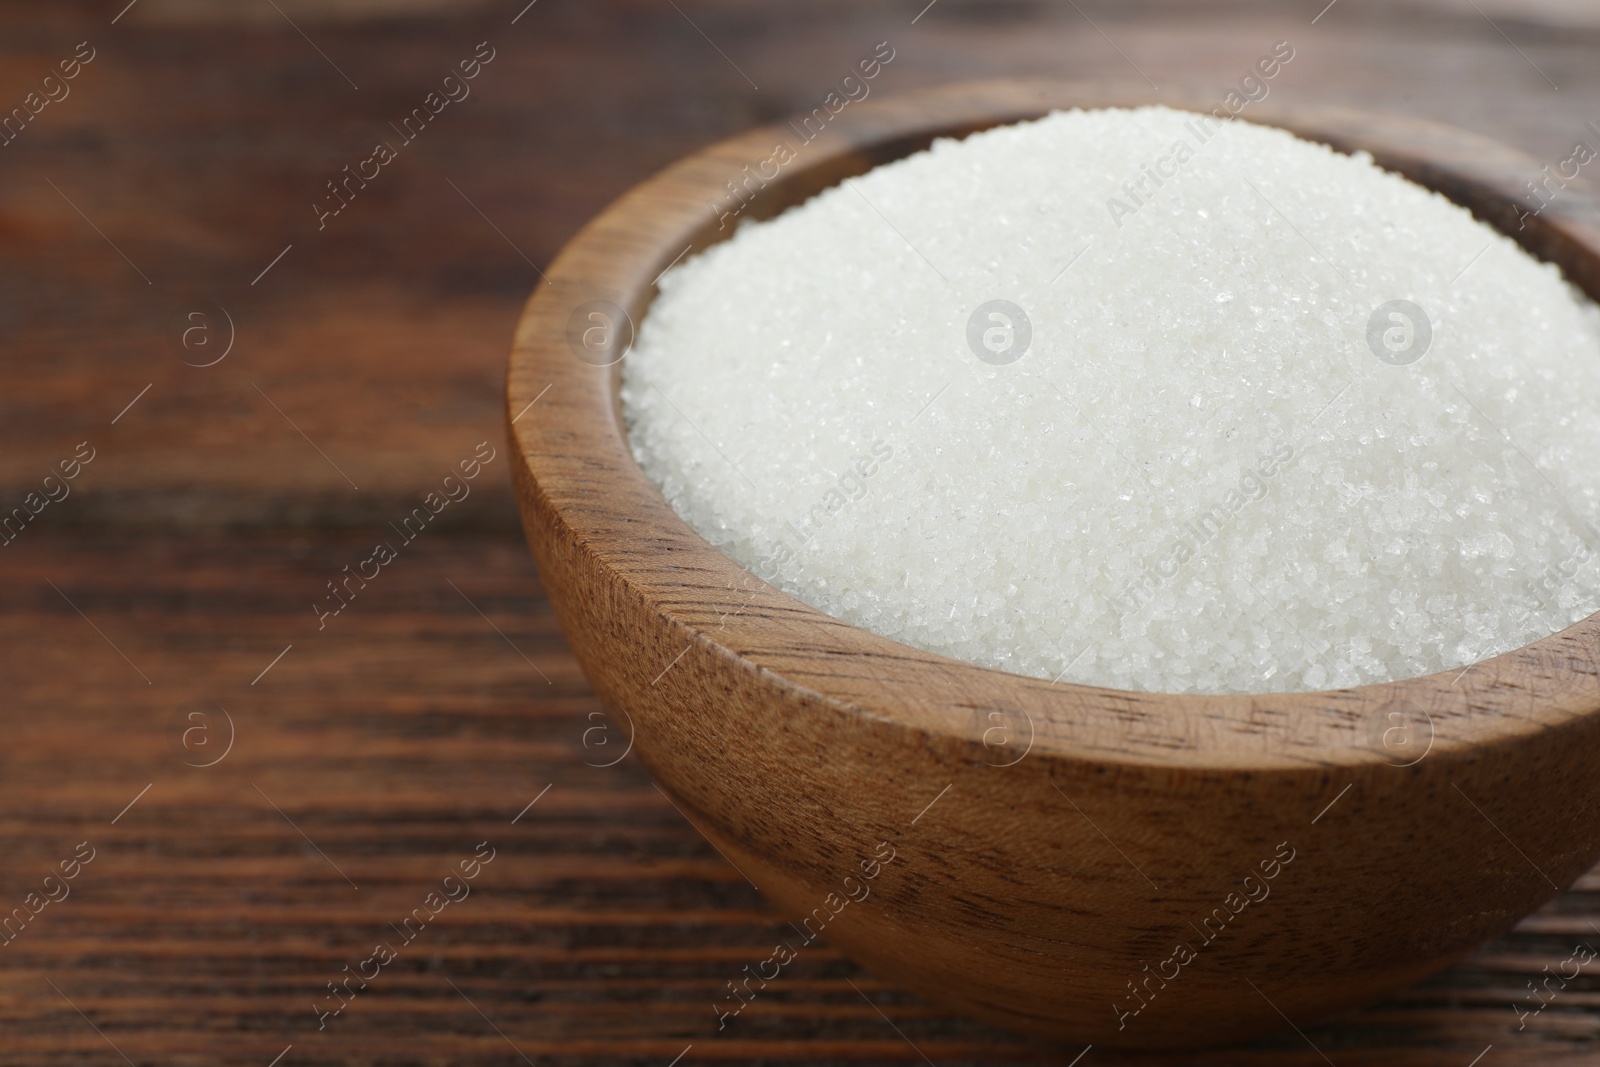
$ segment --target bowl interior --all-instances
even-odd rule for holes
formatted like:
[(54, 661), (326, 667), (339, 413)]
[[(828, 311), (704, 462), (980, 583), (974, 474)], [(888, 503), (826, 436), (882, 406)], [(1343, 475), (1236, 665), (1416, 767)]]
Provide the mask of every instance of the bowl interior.
[[(548, 507), (602, 568), (694, 639), (712, 642), (735, 658), (847, 710), (887, 716), (935, 733), (968, 736), (989, 708), (1026, 717), (1029, 749), (1093, 752), (1106, 759), (1255, 767), (1302, 765), (1307, 758), (1351, 764), (1381, 759), (1370, 740), (1370, 722), (1397, 706), (1426, 721), (1436, 750), (1473, 745), (1594, 711), (1600, 613), (1527, 646), (1458, 671), (1341, 690), (1276, 694), (1194, 695), (1121, 691), (1028, 678), (923, 652), (836, 620), (773, 589), (717, 551), (680, 520), (631, 458), (620, 408), (620, 361), (655, 295), (655, 282), (668, 266), (731, 235), (733, 220), (769, 218), (845, 179), (927, 147), (934, 140), (1042, 116), (1055, 109), (1160, 104), (1210, 112), (1218, 103), (1194, 97), (1056, 82), (1003, 81), (954, 86), (849, 107), (772, 179), (750, 177), (780, 140), (795, 141), (791, 127), (758, 130), (693, 154), (623, 196), (569, 243), (530, 302), (518, 330), (508, 382), (508, 415), (522, 458), (520, 488)], [(1573, 193), (1531, 218), (1517, 195), (1539, 168), (1532, 160), (1483, 137), (1419, 120), (1336, 109), (1279, 109), (1256, 106), (1240, 115), (1349, 152), (1365, 149), (1381, 165), (1445, 195), (1562, 271), (1592, 298), (1600, 299), (1600, 215), (1591, 199)], [(579, 311), (598, 307), (614, 319), (601, 358), (576, 358), (571, 325)], [(537, 417), (521, 417), (537, 402)]]

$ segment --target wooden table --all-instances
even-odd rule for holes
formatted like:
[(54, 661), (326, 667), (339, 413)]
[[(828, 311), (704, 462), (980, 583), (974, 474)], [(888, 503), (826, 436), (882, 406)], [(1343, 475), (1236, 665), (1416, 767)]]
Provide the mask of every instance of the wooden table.
[[(0, 909), (23, 908), (0, 943), (0, 1064), (657, 1064), (709, 1062), (1069, 1063), (1081, 1050), (1043, 1048), (943, 1014), (875, 981), (823, 946), (805, 953), (775, 987), (719, 1033), (711, 1004), (726, 982), (767, 954), (783, 922), (653, 788), (568, 654), (520, 538), (507, 479), (500, 381), (511, 326), (543, 263), (603, 203), (673, 157), (750, 125), (810, 108), (880, 40), (897, 50), (874, 92), (1003, 73), (1139, 80), (1220, 93), (1278, 39), (1298, 53), (1271, 91), (1285, 101), (1344, 102), (1455, 122), (1557, 161), (1600, 115), (1600, 16), (1560, 0), (1521, 16), (1505, 3), (1386, 5), (1370, 0), (1302, 3), (1082, 3), (952, 0), (845, 4), (595, 0), (255, 2), (140, 0), (52, 6), (0, 2), (0, 109), (47, 88), (57, 96), (0, 145), (0, 504), (39, 509), (46, 476), (76, 453), (94, 458), (1, 547)], [(1242, 1049), (1166, 1058), (1089, 1051), (1081, 1064), (1392, 1065), (1600, 1064), (1600, 983), (1587, 969), (1535, 1016), (1528, 984), (1600, 937), (1600, 877), (1592, 874), (1500, 941), (1438, 978), (1368, 1010)], [(313, 609), (423, 495), (484, 440), (498, 451), (481, 476), (336, 616)], [(410, 139), (392, 129), (474, 53), (493, 58)], [(372, 176), (319, 211), (346, 166)], [(64, 87), (44, 77), (76, 54), (94, 56)], [(375, 174), (366, 161), (380, 139), (398, 150)]]

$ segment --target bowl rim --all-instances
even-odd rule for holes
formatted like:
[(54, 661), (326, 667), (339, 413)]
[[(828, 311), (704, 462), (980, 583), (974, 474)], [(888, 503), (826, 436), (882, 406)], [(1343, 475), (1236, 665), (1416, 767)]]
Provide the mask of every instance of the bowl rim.
[[(1373, 730), (1398, 709), (1427, 730), (1429, 753), (1468, 759), (1480, 745), (1508, 743), (1600, 710), (1600, 611), (1535, 642), (1459, 669), (1343, 689), (1255, 694), (1160, 693), (1052, 682), (923, 651), (835, 618), (769, 585), (713, 546), (680, 518), (632, 457), (620, 405), (620, 359), (602, 367), (579, 359), (568, 346), (569, 323), (584, 303), (609, 300), (640, 323), (667, 267), (727, 236), (728, 183), (772, 158), (775, 141), (791, 142), (793, 127), (773, 123), (692, 152), (618, 197), (568, 242), (542, 276), (519, 319), (508, 365), (506, 419), (516, 457), (519, 504), (548, 517), (586, 559), (690, 642), (709, 646), (751, 676), (843, 715), (867, 715), (968, 744), (992, 712), (1026, 718), (1029, 753), (1112, 763), (1262, 771), (1408, 764), (1374, 742)], [(1237, 118), (1286, 129), (1344, 152), (1367, 150), (1379, 163), (1451, 198), (1600, 300), (1600, 206), (1580, 192), (1557, 200), (1513, 232), (1522, 205), (1513, 194), (1540, 169), (1531, 157), (1477, 134), (1425, 120), (1342, 108), (1249, 106)], [(746, 218), (769, 218), (845, 178), (926, 147), (935, 137), (956, 137), (1066, 109), (1163, 105), (1209, 112), (1219, 103), (1198, 93), (1046, 79), (1001, 79), (940, 86), (848, 105), (740, 210)], [(613, 331), (612, 354), (631, 343), (631, 331)], [(1003, 766), (1020, 745), (1009, 739), (994, 766)]]

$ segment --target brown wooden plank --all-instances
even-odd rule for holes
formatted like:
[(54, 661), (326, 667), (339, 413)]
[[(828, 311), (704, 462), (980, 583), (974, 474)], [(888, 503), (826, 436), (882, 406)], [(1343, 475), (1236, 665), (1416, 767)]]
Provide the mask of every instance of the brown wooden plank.
[[(1579, 13), (1481, 2), (1527, 60), (1471, 5), (1342, 0), (1312, 27), (1320, 3), (983, 4), (942, 0), (914, 25), (923, 3), (679, 4), (762, 88), (755, 92), (671, 6), (640, 0), (542, 0), (512, 27), (523, 2), (413, 3), (389, 18), (376, 1), (281, 5), (362, 88), (356, 92), (271, 7), (195, 0), (142, 0), (113, 26), (125, 0), (74, 6), (0, 2), (0, 107), (11, 107), (82, 39), (99, 50), (72, 90), (0, 153), (0, 502), (11, 507), (82, 439), (100, 449), (68, 500), (50, 506), (0, 558), (0, 904), (16, 905), (81, 840), (99, 849), (70, 891), (0, 951), (0, 1064), (124, 1064), (156, 1064), (269, 1064), (376, 1064), (522, 1064), (617, 1064), (711, 1063), (1066, 1063), (1079, 1051), (1043, 1049), (938, 1012), (870, 978), (824, 945), (809, 948), (782, 981), (719, 1034), (710, 1001), (786, 927), (651, 786), (633, 758), (600, 770), (581, 740), (599, 709), (560, 637), (517, 534), (502, 465), (320, 634), (310, 602), (477, 440), (501, 443), (500, 384), (512, 322), (541, 267), (586, 218), (634, 182), (695, 147), (817, 103), (839, 69), (882, 39), (898, 48), (880, 91), (997, 74), (1139, 79), (1110, 42), (1159, 82), (1220, 91), (1272, 40), (1291, 39), (1300, 53), (1273, 99), (1381, 108), (1457, 123), (1554, 161), (1595, 113), (1600, 33)], [(1598, 1063), (1596, 982), (1587, 972), (1519, 1033), (1513, 1005), (1528, 1006), (1526, 984), (1600, 923), (1600, 871), (1507, 937), (1443, 976), (1342, 1020), (1246, 1049), (1169, 1058), (1088, 1053), (1093, 1063), (1464, 1067), (1492, 1044), (1481, 1065)], [(316, 232), (310, 197), (481, 39), (500, 50), (467, 103), (446, 113), (325, 232)], [(465, 901), (451, 907), (326, 1031), (318, 1033), (310, 998), (483, 839), (500, 849)], [(235, 717), (236, 747), (214, 768), (186, 767), (174, 714), (189, 700), (217, 701)], [(238, 347), (215, 368), (183, 366), (186, 313), (222, 305), (236, 318)], [(271, 805), (275, 802), (360, 888), (355, 890)], [(150, 286), (71, 205), (75, 204), (151, 278)], [(284, 418), (287, 414), (360, 488), (355, 490)], [(249, 282), (289, 243), (295, 246), (255, 287)]]
[[(650, 785), (632, 756), (610, 770), (584, 767), (583, 732), (597, 708), (553, 628), (521, 546), (511, 538), (462, 534), (415, 542), (415, 552), (320, 635), (305, 602), (324, 575), (341, 567), (361, 535), (259, 534), (178, 538), (64, 531), (0, 557), (8, 743), (0, 752), (1, 902), (19, 900), (82, 839), (99, 849), (64, 901), (51, 905), (7, 948), (0, 976), (0, 1063), (122, 1062), (45, 982), (53, 981), (135, 1062), (264, 1063), (292, 1042), (291, 1063), (520, 1063), (445, 980), (451, 979), (531, 1057), (542, 1062), (665, 1063), (692, 1042), (691, 1062), (922, 1062), (877, 1013), (878, 1007), (937, 1063), (1062, 1062), (1062, 1055), (943, 1015), (870, 978), (823, 945), (806, 951), (783, 980), (719, 1035), (711, 1000), (787, 928)], [(1600, 898), (1591, 878), (1472, 961), (1374, 1008), (1305, 1032), (1336, 1064), (1465, 1064), (1492, 1042), (1497, 1063), (1592, 1062), (1600, 987), (1586, 974), (1519, 1034), (1512, 1005), (1525, 1003), (1525, 982), (1599, 934)], [(449, 907), (347, 1012), (319, 1035), (310, 999), (345, 964), (355, 962), (480, 840), (499, 850), (466, 899)], [(236, 747), (212, 769), (184, 767), (170, 712), (190, 699), (216, 700), (235, 717)], [(1196, 1064), (1291, 1064), (1324, 1062), (1293, 1034), (1253, 1048), (1181, 1059)], [(289, 642), (295, 646), (255, 687), (249, 681)], [(1094, 1052), (1096, 1063), (1174, 1063)], [(54, 582), (105, 635), (104, 639), (46, 583)], [(510, 820), (548, 784), (551, 790), (514, 826)], [(113, 826), (111, 820), (148, 783), (152, 788)], [(547, 686), (507, 640), (552, 678)], [(105, 637), (152, 679), (147, 686)], [(284, 814), (327, 855), (314, 852)]]
[[(507, 340), (521, 302), (560, 243), (609, 199), (682, 153), (755, 124), (814, 107), (839, 73), (880, 39), (897, 49), (875, 93), (997, 73), (1141, 81), (1134, 64), (1162, 84), (1220, 94), (1273, 40), (1290, 39), (1298, 51), (1270, 99), (1394, 110), (1455, 123), (1556, 161), (1581, 132), (1600, 81), (1600, 32), (1542, 24), (1535, 13), (1494, 25), (1464, 4), (1401, 16), (1374, 0), (1343, 0), (1317, 23), (1292, 3), (1086, 5), (1103, 38), (1070, 6), (942, 0), (914, 25), (901, 3), (797, 5), (691, 4), (685, 11), (762, 87), (756, 92), (668, 5), (542, 1), (513, 26), (514, 3), (380, 21), (317, 20), (316, 44), (362, 87), (357, 92), (285, 21), (202, 19), (207, 5), (142, 0), (121, 20), (0, 4), (0, 101), (18, 101), (84, 38), (97, 50), (65, 101), (48, 107), (5, 152), (0, 191), (0, 327), (6, 332), (8, 388), (0, 400), (0, 503), (13, 503), (81, 439), (105, 444), (76, 495), (40, 522), (370, 523), (413, 494), (498, 421), (496, 406)], [(466, 102), (450, 107), (322, 232), (310, 205), (330, 181), (484, 39), (497, 51)], [(220, 344), (222, 307), (233, 317), (237, 346), (220, 365), (195, 369), (217, 349), (186, 351), (180, 341), (198, 311)], [(479, 516), (506, 529), (513, 511), (505, 499)], [(291, 418), (351, 478), (349, 482), (288, 424)], [(114, 428), (108, 423), (148, 383), (152, 389)], [(256, 286), (249, 283), (288, 245), (294, 247)]]

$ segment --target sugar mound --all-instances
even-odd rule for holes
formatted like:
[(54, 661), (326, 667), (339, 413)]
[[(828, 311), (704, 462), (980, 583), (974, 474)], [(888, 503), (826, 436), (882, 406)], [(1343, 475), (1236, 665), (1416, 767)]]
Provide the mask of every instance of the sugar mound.
[(1158, 108), (1066, 112), (952, 141), (853, 179), (772, 220), (753, 224), (668, 272), (624, 366), (623, 402), (634, 455), (677, 512), (714, 545), (775, 586), (836, 617), (927, 650), (1026, 675), (1154, 692), (1270, 692), (1345, 687), (1458, 668), (1557, 631), (1600, 608), (1600, 311), (1559, 274), (1442, 197), (1375, 166), (1278, 130)]

